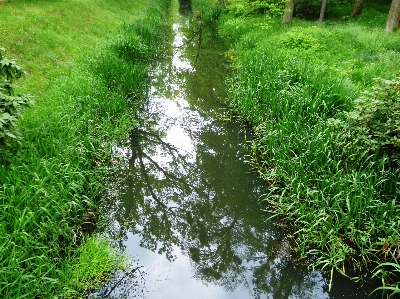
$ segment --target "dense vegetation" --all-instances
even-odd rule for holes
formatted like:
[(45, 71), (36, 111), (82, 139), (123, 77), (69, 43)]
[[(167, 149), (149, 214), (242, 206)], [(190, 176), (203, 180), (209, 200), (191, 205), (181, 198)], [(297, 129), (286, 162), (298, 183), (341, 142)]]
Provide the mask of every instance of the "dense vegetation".
[[(293, 21), (284, 27), (281, 23), (283, 1), (258, 1), (234, 0), (218, 2), (228, 13), (222, 16), (219, 32), (233, 43), (227, 55), (232, 61), (234, 75), (229, 80), (231, 106), (241, 121), (250, 128), (256, 137), (251, 145), (253, 164), (271, 187), (265, 198), (275, 215), (286, 217), (295, 232), (295, 241), (301, 257), (315, 256), (314, 265), (349, 273), (345, 261), (353, 261), (353, 266), (375, 268), (376, 275), (385, 278), (386, 288), (399, 293), (400, 215), (399, 125), (400, 121), (400, 37), (399, 32), (383, 34), (391, 1), (368, 1), (357, 19), (350, 18), (354, 1), (333, 1), (328, 4), (323, 25), (316, 27), (322, 1), (300, 0), (295, 4)], [(147, 92), (146, 77), (148, 62), (159, 54), (155, 46), (161, 38), (166, 2), (154, 4), (148, 1), (86, 0), (58, 1), (15, 0), (0, 3), (0, 46), (6, 50), (0, 52), (0, 267), (0, 293), (5, 298), (78, 297), (113, 269), (125, 266), (125, 261), (102, 237), (86, 235), (98, 217), (96, 201), (112, 159), (112, 145), (137, 125), (136, 112)], [(221, 8), (202, 8), (204, 22), (215, 20), (222, 12)], [(21, 112), (32, 103), (28, 93), (33, 96), (36, 105)]]
[[(1, 136), (0, 198), (0, 293), (2, 298), (42, 298), (79, 297), (113, 270), (127, 265), (125, 261), (102, 237), (94, 235), (89, 238), (87, 234), (91, 231), (98, 216), (96, 200), (103, 187), (105, 174), (112, 158), (111, 146), (137, 124), (137, 120), (132, 117), (147, 93), (147, 68), (149, 61), (157, 55), (156, 46), (162, 35), (166, 2), (134, 1), (32, 1), (17, 0), (0, 3), (0, 33), (2, 46), (7, 50), (1, 57), (2, 73), (0, 89)], [(26, 96), (15, 96), (28, 92), (34, 97), (35, 104), (32, 108), (26, 109), (21, 119), (22, 107), (27, 105)], [(23, 73), (19, 65), (23, 66), (26, 72), (23, 88), (10, 84)], [(7, 123), (3, 120), (9, 116), (20, 117)], [(18, 65), (6, 58), (18, 59)], [(17, 136), (17, 130), (23, 138)]]
[(399, 288), (400, 228), (400, 171), (399, 167), (400, 147), (400, 73), (400, 32), (384, 33), (391, 1), (366, 2), (362, 14), (356, 19), (350, 18), (353, 3), (331, 6), (322, 26), (317, 26), (318, 14), (308, 15), (309, 20), (305, 20), (304, 8), (312, 10), (309, 1), (301, 1), (296, 16), (289, 25), (282, 25), (282, 13), (276, 10), (277, 1), (265, 1), (263, 9), (254, 9), (254, 1), (231, 1), (220, 25), (220, 33), (232, 40), (233, 46), (227, 55), (232, 61), (235, 75), (229, 80), (231, 106), (241, 121), (250, 127), (256, 138), (251, 144), (252, 161), (261, 175), (271, 186), (270, 193), (265, 195), (273, 214), (287, 219), (296, 234), (295, 242), (301, 257), (314, 256), (314, 266), (337, 270), (345, 274), (349, 272), (348, 260), (355, 267), (374, 269), (376, 275), (385, 278), (386, 288), (398, 292)]

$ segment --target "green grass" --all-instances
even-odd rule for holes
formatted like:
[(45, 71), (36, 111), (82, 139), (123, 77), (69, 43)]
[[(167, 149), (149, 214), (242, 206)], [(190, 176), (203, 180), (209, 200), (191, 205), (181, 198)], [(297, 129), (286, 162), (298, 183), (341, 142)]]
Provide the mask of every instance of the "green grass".
[(95, 285), (101, 284), (107, 276), (110, 270), (113, 269), (125, 268), (129, 263), (127, 259), (123, 256), (110, 244), (108, 240), (103, 237), (95, 235), (89, 238), (74, 254), (71, 258), (71, 261), (65, 263), (65, 269), (62, 270), (65, 276), (61, 279), (64, 281), (66, 293), (65, 297), (76, 297), (90, 290)]
[[(360, 141), (360, 137), (348, 125), (347, 112), (352, 111), (356, 98), (376, 84), (373, 78), (393, 79), (399, 76), (400, 50), (400, 33), (385, 34), (382, 13), (372, 17), (371, 11), (365, 10), (363, 16), (354, 21), (346, 17), (337, 20), (326, 20), (322, 27), (315, 26), (317, 22), (296, 19), (288, 26), (282, 26), (279, 19), (272, 19), (268, 22), (265, 17), (235, 18), (228, 14), (224, 16), (219, 30), (222, 34), (232, 39), (233, 45), (227, 56), (232, 59), (234, 74), (229, 81), (231, 107), (242, 122), (250, 126), (256, 137), (251, 144), (251, 161), (257, 168), (260, 174), (270, 185), (270, 193), (264, 196), (274, 214), (286, 217), (296, 233), (297, 248), (302, 257), (314, 256), (312, 265), (343, 272), (344, 261), (352, 260), (357, 267), (373, 267), (386, 261), (388, 247), (398, 255), (399, 249), (400, 209), (397, 201), (400, 196), (400, 171), (396, 156), (389, 156), (384, 152), (374, 151)], [(396, 272), (378, 267), (387, 277)]]
[[(104, 179), (110, 165), (112, 144), (125, 136), (127, 132), (137, 125), (138, 107), (147, 95), (146, 63), (157, 53), (155, 48), (148, 48), (149, 58), (143, 62), (143, 53), (126, 61), (116, 49), (116, 41), (109, 36), (130, 40), (134, 34), (142, 44), (158, 45), (164, 25), (164, 13), (167, 3), (116, 1), (108, 2), (83, 0), (79, 1), (14, 1), (0, 4), (0, 27), (6, 38), (0, 41), (10, 58), (17, 58), (26, 68), (29, 74), (20, 90), (28, 91), (36, 97), (36, 106), (27, 110), (17, 125), (24, 138), (21, 145), (13, 147), (9, 160), (0, 166), (0, 292), (3, 298), (30, 298), (79, 297), (86, 290), (99, 282), (99, 278), (122, 265), (110, 248), (99, 238), (87, 239), (85, 235), (96, 220), (97, 210), (97, 199), (104, 185)], [(89, 256), (96, 262), (87, 269), (84, 255), (90, 247)], [(151, 34), (145, 33), (150, 23), (152, 30)], [(22, 29), (29, 25), (33, 33)], [(129, 31), (131, 27), (140, 28), (134, 32)], [(103, 268), (96, 268), (99, 263)]]
[(93, 50), (100, 45), (104, 45), (117, 28), (125, 22), (130, 21), (143, 12), (147, 5), (147, 1), (114, 1), (94, 0), (46, 1), (34, 0), (30, 1), (20, 0), (14, 0), (0, 3), (0, 43), (7, 51), (7, 56), (18, 60), (28, 74), (23, 87), (24, 91), (36, 94), (48, 87), (62, 67), (69, 67), (74, 60), (80, 53)]

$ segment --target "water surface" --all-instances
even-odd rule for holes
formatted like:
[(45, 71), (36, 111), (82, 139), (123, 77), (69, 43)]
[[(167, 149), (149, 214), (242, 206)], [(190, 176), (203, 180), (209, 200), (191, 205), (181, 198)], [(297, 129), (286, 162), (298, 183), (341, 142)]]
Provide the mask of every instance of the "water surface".
[(166, 57), (154, 67), (149, 100), (146, 104), (143, 125), (132, 133), (125, 143), (115, 147), (115, 151), (125, 158), (110, 187), (110, 196), (103, 202), (103, 208), (112, 220), (111, 236), (141, 266), (130, 275), (121, 275), (96, 294), (105, 298), (132, 298), (139, 295), (148, 298), (231, 298), (366, 298), (373, 288), (366, 288), (339, 275), (334, 275), (332, 291), (328, 292), (329, 277), (318, 271), (309, 271), (298, 263), (293, 262), (296, 256), (291, 249), (291, 236), (283, 229), (281, 224), (265, 220), (268, 216), (260, 199), (261, 195), (267, 191), (265, 183), (252, 173), (244, 160), (247, 153), (242, 145), (248, 137), (242, 132), (237, 124), (223, 119), (226, 95), (224, 85), (227, 68), (223, 55), (225, 48), (212, 28), (202, 27), (200, 53), (198, 47), (200, 22), (190, 20), (188, 13), (190, 6), (179, 6), (178, 1), (172, 1), (170, 12), (170, 28), (166, 41)]

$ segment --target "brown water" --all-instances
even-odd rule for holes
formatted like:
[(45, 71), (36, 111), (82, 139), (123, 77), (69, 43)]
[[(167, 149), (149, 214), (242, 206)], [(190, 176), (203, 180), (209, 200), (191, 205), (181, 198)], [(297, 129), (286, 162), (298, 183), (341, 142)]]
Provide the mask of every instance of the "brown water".
[(103, 204), (103, 208), (110, 217), (113, 226), (109, 230), (110, 237), (137, 262), (138, 268), (130, 273), (120, 273), (117, 278), (89, 297), (113, 298), (199, 298), (365, 298), (373, 290), (373, 286), (364, 287), (339, 275), (334, 274), (332, 290), (328, 292), (329, 276), (317, 271), (309, 271), (303, 266), (291, 262), (296, 258), (291, 249), (291, 238), (282, 229), (280, 224), (265, 220), (268, 216), (260, 198), (266, 190), (266, 184), (249, 171), (249, 166), (243, 161), (246, 154), (243, 144), (247, 138), (236, 123), (223, 120), (222, 115), (226, 105), (222, 103), (226, 97), (224, 84), (227, 68), (222, 55), (226, 48), (212, 29), (204, 27), (200, 52), (198, 54), (198, 35), (191, 39), (200, 24), (190, 22), (185, 9), (173, 0), (169, 14), (171, 28), (167, 39), (166, 58), (154, 66), (150, 96), (145, 108), (144, 124), (123, 144), (115, 147), (115, 151), (125, 158), (110, 187), (110, 194)]

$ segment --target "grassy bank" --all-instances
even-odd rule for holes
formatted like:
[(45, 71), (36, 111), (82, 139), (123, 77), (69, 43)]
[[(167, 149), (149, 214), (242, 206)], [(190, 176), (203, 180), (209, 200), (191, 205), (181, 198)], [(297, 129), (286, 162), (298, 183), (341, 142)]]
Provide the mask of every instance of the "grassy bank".
[[(353, 261), (352, 266), (361, 267), (366, 266), (387, 278), (386, 282), (395, 286), (399, 280), (395, 275), (399, 270), (400, 236), (400, 206), (399, 131), (400, 117), (398, 108), (400, 97), (399, 89), (400, 33), (384, 34), (387, 10), (383, 13), (373, 7), (366, 6), (362, 16), (355, 20), (339, 13), (351, 11), (350, 6), (337, 12), (335, 20), (327, 19), (322, 27), (316, 27), (317, 22), (296, 19), (288, 26), (281, 25), (281, 17), (269, 18), (255, 14), (244, 17), (235, 7), (238, 1), (227, 7), (231, 12), (223, 16), (219, 32), (231, 39), (234, 45), (227, 55), (231, 58), (235, 73), (230, 80), (230, 102), (239, 119), (252, 128), (256, 139), (251, 143), (252, 161), (261, 175), (271, 186), (270, 193), (265, 196), (270, 205), (272, 213), (287, 220), (295, 232), (295, 241), (301, 257), (314, 256), (314, 266), (337, 270), (345, 274), (349, 272), (347, 260)], [(385, 79), (376, 82), (377, 77)]]
[(102, 279), (111, 268), (124, 266), (124, 261), (101, 237), (87, 237), (98, 217), (96, 202), (104, 183), (104, 178), (111, 161), (111, 146), (138, 124), (134, 116), (147, 93), (147, 64), (159, 54), (155, 48), (162, 36), (166, 1), (110, 1), (77, 0), (73, 1), (16, 1), (0, 3), (0, 45), (5, 48), (7, 57), (17, 59), (28, 73), (17, 92), (28, 92), (35, 97), (35, 106), (27, 110), (17, 126), (24, 137), (21, 144), (9, 149), (9, 159), (0, 165), (0, 292), (3, 298), (34, 298), (77, 297)]

